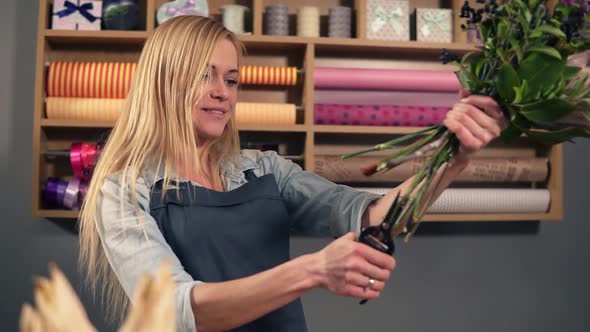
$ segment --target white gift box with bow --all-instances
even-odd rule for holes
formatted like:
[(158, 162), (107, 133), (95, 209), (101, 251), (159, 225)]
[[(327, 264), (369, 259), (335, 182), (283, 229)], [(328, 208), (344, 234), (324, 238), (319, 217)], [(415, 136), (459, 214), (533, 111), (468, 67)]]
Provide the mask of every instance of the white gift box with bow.
[(407, 41), (410, 39), (409, 18), (409, 1), (366, 0), (366, 34), (367, 39), (386, 40)]
[(452, 14), (452, 9), (428, 8), (416, 8), (416, 41), (449, 43), (453, 41)]

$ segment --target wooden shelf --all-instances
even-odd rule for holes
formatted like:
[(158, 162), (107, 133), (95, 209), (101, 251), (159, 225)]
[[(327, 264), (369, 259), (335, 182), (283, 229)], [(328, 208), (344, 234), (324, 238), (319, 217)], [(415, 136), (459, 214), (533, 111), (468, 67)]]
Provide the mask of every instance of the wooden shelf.
[[(550, 221), (556, 219), (547, 218), (548, 214), (534, 213), (516, 213), (512, 214), (506, 213), (501, 214), (476, 214), (478, 215), (470, 214), (425, 214), (423, 221), (428, 222), (446, 222), (451, 221), (458, 222), (485, 221), (534, 221), (545, 220)], [(65, 210), (56, 210), (42, 209), (36, 211), (36, 217), (53, 218), (76, 219), (79, 217), (79, 211)]]
[(143, 31), (120, 31), (112, 30), (90, 31), (62, 30), (45, 29), (45, 37), (47, 41), (51, 43), (68, 44), (72, 43), (83, 44), (143, 44), (147, 38), (149, 32)]

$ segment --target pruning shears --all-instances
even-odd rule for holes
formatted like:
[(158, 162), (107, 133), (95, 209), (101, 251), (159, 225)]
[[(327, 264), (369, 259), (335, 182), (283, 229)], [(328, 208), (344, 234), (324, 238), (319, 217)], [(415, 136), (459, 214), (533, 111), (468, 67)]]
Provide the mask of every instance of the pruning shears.
[[(395, 251), (395, 245), (392, 236), (392, 232), (393, 224), (397, 219), (402, 209), (400, 208), (396, 210), (401, 192), (398, 192), (394, 201), (388, 211), (383, 222), (376, 226), (370, 226), (363, 229), (359, 237), (358, 241), (389, 255), (393, 255)], [(362, 299), (359, 304), (367, 303), (367, 299)]]

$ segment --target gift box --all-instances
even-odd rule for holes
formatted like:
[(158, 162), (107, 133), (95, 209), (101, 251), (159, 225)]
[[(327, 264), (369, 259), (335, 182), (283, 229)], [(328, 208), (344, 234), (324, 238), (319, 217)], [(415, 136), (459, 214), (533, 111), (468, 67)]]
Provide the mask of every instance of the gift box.
[(67, 30), (101, 30), (102, 1), (80, 0), (55, 0), (53, 4), (52, 29)]
[(366, 31), (367, 39), (388, 40), (407, 41), (410, 37), (409, 10), (409, 1), (370, 0), (366, 0)]
[(452, 17), (452, 9), (428, 8), (416, 8), (415, 14), (416, 20), (416, 41), (433, 42), (440, 42), (449, 43), (453, 40)]

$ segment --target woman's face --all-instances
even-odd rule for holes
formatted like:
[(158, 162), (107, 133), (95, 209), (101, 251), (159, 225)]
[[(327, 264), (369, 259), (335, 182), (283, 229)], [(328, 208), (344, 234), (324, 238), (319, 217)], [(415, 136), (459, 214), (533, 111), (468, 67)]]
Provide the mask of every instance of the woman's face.
[(209, 65), (209, 70), (210, 74), (205, 78), (206, 85), (204, 94), (201, 100), (196, 106), (193, 115), (194, 126), (200, 143), (204, 141), (220, 137), (224, 130), (235, 109), (236, 104), (239, 79), (239, 72), (236, 49), (229, 40), (225, 39), (217, 43), (212, 53)]

